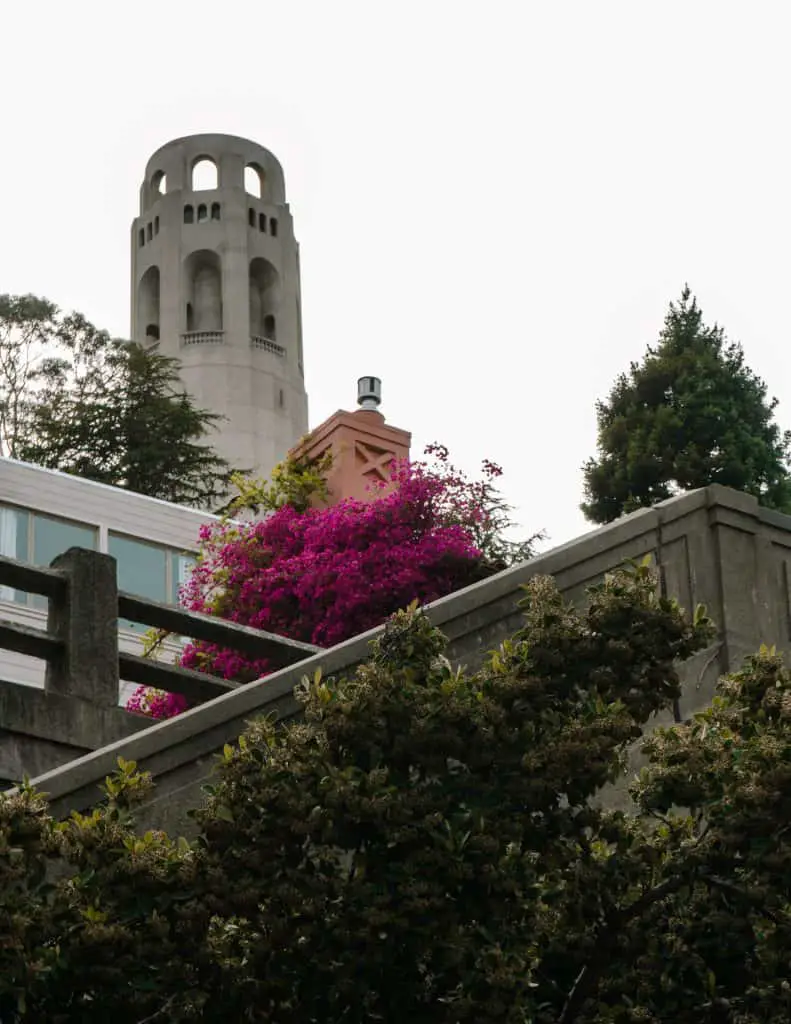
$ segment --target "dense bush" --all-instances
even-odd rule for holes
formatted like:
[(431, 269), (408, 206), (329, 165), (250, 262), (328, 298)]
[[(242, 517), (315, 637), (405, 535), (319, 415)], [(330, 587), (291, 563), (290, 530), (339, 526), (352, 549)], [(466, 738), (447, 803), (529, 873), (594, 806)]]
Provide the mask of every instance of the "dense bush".
[[(276, 487), (265, 492), (265, 501), (247, 495), (245, 503), (270, 514), (244, 523), (230, 516), (201, 530), (199, 562), (181, 596), (187, 608), (327, 648), (382, 623), (390, 614), (416, 600), (425, 604), (531, 555), (536, 537), (517, 545), (507, 540), (508, 510), (494, 487), (501, 469), (486, 460), (481, 478), (472, 481), (450, 464), (447, 450), (435, 444), (428, 449), (433, 463), (419, 462), (395, 466), (392, 493), (372, 494), (370, 501), (345, 500), (330, 508), (310, 508), (306, 499), (321, 479), (302, 466), (276, 470)], [(187, 645), (181, 660), (182, 666), (245, 682), (264, 676), (271, 670), (267, 660), (251, 660), (237, 652), (202, 642)], [(128, 710), (165, 718), (187, 707), (183, 697), (139, 687), (127, 705)]]
[[(392, 612), (416, 598), (425, 603), (480, 578), (481, 555), (462, 526), (440, 524), (431, 506), (442, 486), (437, 481), (406, 475), (397, 492), (366, 503), (349, 499), (327, 509), (296, 512), (289, 505), (241, 530), (223, 526), (212, 536), (207, 528), (202, 539), (213, 544), (212, 556), (201, 560), (183, 593), (186, 606), (326, 648), (382, 622)], [(236, 653), (205, 644), (188, 645), (181, 663), (190, 668), (208, 667), (225, 678), (252, 679), (267, 673), (269, 666), (265, 661), (251, 662)]]
[(260, 720), (221, 758), (216, 781), (196, 819), (201, 833), (195, 842), (133, 830), (128, 808), (151, 785), (128, 764), (109, 783), (105, 806), (55, 825), (41, 798), (27, 790), (0, 799), (0, 1018), (15, 1021), (138, 1024), (142, 1021), (305, 1022), (620, 1024), (784, 1023), (791, 1019), (791, 842), (791, 679), (774, 651), (763, 650), (721, 683), (714, 705), (688, 723), (655, 732), (644, 746), (650, 762), (635, 785), (633, 812), (612, 812), (592, 798), (620, 775), (625, 752), (654, 712), (670, 707), (679, 694), (677, 663), (709, 643), (713, 630), (701, 610), (686, 621), (675, 603), (660, 596), (648, 568), (614, 572), (591, 592), (585, 612), (566, 607), (551, 580), (536, 577), (525, 591), (523, 628), (473, 675), (454, 670), (443, 657), (444, 639), (418, 610), (399, 613), (375, 645), (371, 660), (346, 680), (311, 679), (302, 686), (305, 721), (280, 728)]

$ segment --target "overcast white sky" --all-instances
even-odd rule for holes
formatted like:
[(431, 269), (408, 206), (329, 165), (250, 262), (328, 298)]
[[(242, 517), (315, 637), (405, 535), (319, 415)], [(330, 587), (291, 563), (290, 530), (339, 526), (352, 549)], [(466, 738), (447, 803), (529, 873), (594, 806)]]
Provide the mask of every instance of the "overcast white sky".
[(413, 432), (414, 452), (436, 438), (468, 469), (487, 456), (505, 466), (504, 488), (526, 530), (546, 529), (556, 544), (588, 529), (580, 513), (581, 463), (595, 448), (594, 401), (658, 333), (667, 304), (688, 280), (707, 315), (745, 345), (748, 361), (781, 400), (780, 420), (791, 427), (789, 323), (791, 196), (791, 7), (778, 2), (685, 2), (485, 0), (304, 0), (108, 2), (43, 0), (2, 6), (0, 78), (0, 292), (41, 294), (122, 336), (129, 332), (129, 233), (145, 163), (156, 147), (179, 135), (212, 130), (250, 137), (272, 150), (282, 162), (302, 253), (305, 353), (312, 426), (341, 406), (353, 407), (358, 375), (382, 376), (387, 419)]

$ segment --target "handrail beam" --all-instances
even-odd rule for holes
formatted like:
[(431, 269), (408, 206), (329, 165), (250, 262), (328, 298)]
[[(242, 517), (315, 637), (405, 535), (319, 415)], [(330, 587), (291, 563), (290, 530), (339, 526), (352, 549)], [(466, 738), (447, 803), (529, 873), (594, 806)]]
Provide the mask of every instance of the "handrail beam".
[(201, 613), (193, 612), (119, 591), (118, 600), (119, 616), (147, 626), (165, 630), (177, 635), (218, 644), (257, 658), (268, 658), (274, 667), (281, 668), (318, 653), (319, 647)]

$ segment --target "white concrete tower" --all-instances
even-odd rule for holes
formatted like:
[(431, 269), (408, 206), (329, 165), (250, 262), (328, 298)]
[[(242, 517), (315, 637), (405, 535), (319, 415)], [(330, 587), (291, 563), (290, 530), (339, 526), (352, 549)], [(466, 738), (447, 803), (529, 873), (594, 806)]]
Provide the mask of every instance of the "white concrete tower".
[(283, 168), (265, 148), (244, 139), (216, 133), (179, 138), (160, 148), (149, 160), (140, 192), (140, 213), (132, 226), (132, 339), (142, 344), (158, 343), (161, 353), (179, 358), (184, 385), (199, 406), (226, 417), (210, 441), (233, 466), (266, 475), (308, 429), (302, 346), (299, 252), (285, 195)]

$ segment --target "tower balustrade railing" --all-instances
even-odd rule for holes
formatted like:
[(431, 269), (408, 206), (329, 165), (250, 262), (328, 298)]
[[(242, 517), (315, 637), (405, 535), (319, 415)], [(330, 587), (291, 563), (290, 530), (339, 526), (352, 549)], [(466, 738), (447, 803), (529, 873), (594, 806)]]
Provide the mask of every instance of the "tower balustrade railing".
[(281, 358), (285, 357), (285, 348), (266, 336), (258, 335), (250, 335), (250, 343), (253, 348), (265, 350)]
[(224, 341), (224, 331), (189, 331), (181, 334), (181, 345), (186, 346), (200, 344), (222, 344)]

